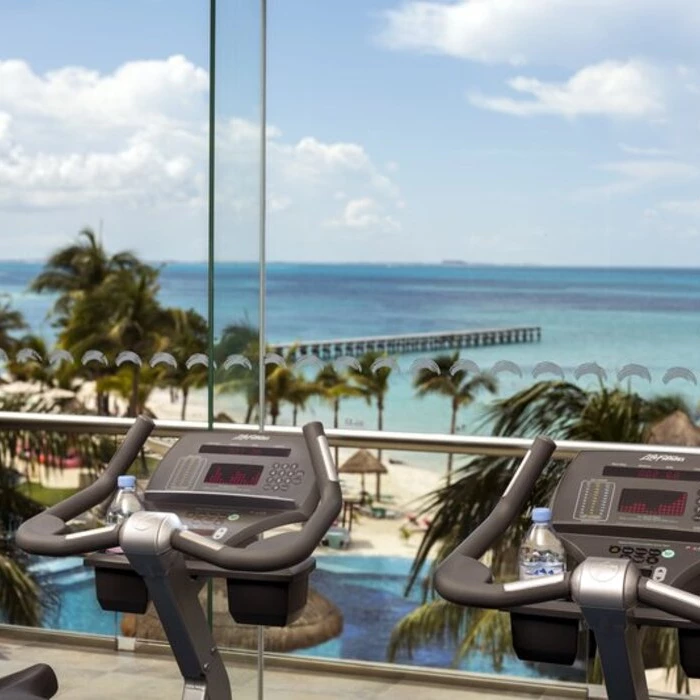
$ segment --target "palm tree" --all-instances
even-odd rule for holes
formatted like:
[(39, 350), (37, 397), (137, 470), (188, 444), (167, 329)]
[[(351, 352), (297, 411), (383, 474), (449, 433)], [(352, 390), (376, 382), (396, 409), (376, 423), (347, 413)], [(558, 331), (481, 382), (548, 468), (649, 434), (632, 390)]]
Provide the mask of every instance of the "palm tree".
[[(370, 351), (359, 358), (361, 369), (350, 367), (350, 376), (368, 404), (374, 399), (377, 405), (378, 419), (377, 427), (379, 431), (383, 430), (383, 422), (384, 400), (389, 388), (389, 377), (391, 373), (391, 367), (382, 366), (372, 370), (374, 363), (386, 354), (375, 351)], [(381, 462), (382, 449), (378, 453), (378, 458)]]
[[(556, 440), (566, 439), (639, 443), (644, 441), (652, 425), (676, 410), (689, 411), (680, 397), (668, 396), (646, 399), (628, 389), (608, 389), (601, 385), (597, 390), (587, 391), (565, 381), (542, 381), (494, 404), (487, 413), (487, 419), (493, 423), (493, 435), (533, 437), (544, 433)], [(490, 513), (510, 480), (518, 461), (510, 458), (484, 456), (471, 459), (457, 472), (458, 478), (428, 496), (421, 511), (434, 513), (415, 558), (407, 585), (407, 591), (416, 583), (430, 554), (434, 552), (435, 557), (430, 565), (431, 571)], [(510, 645), (510, 630), (504, 613), (460, 608), (435, 597), (430, 577), (424, 581), (425, 602), (399, 622), (393, 631), (388, 654), (392, 659), (401, 648), (409, 651), (419, 644), (450, 638), (461, 641), (455, 663), (471, 650), (486, 647), (497, 652), (494, 656), (496, 663)], [(491, 551), (492, 566), (496, 580), (515, 578), (518, 547), (529, 524), (522, 516)], [(548, 501), (567, 463), (556, 460), (548, 465), (539, 479), (528, 503), (528, 508)], [(663, 633), (647, 635), (647, 644), (655, 643), (657, 649), (662, 649)], [(664, 658), (671, 659), (669, 651)]]
[(185, 421), (190, 388), (202, 388), (207, 385), (208, 377), (208, 368), (202, 364), (197, 364), (187, 370), (186, 363), (188, 358), (197, 353), (206, 353), (208, 344), (208, 325), (206, 320), (193, 309), (185, 310), (174, 308), (166, 310), (171, 316), (172, 331), (169, 338), (168, 349), (179, 360), (176, 368), (169, 367), (163, 376), (164, 383), (169, 386), (179, 388), (182, 392), (181, 420)]
[(138, 269), (141, 264), (137, 257), (129, 251), (123, 251), (109, 256), (93, 230), (88, 227), (79, 232), (77, 242), (58, 250), (51, 255), (43, 270), (30, 285), (30, 290), (39, 293), (46, 292), (55, 293), (59, 295), (54, 307), (54, 313), (57, 317), (57, 325), (62, 326), (67, 322), (72, 308), (75, 303), (98, 288), (115, 272)]
[[(14, 533), (22, 521), (37, 514), (42, 510), (42, 506), (21, 490), (19, 483), (21, 478), (18, 461), (21, 455), (53, 450), (57, 442), (66, 441), (66, 437), (34, 431), (8, 430), (0, 431), (0, 612), (6, 620), (12, 624), (36, 626), (40, 624), (44, 611), (56, 602), (53, 592), (39, 586), (27, 569), (28, 557), (15, 546)], [(52, 409), (43, 399), (21, 395), (0, 397), (0, 410), (16, 412), (45, 412)]]
[(293, 406), (293, 426), (297, 424), (298, 410), (304, 408), (309, 398), (319, 393), (319, 387), (313, 382), (308, 382), (301, 373), (293, 369), (292, 364), (296, 355), (297, 347), (292, 345), (287, 352), (284, 365), (266, 365), (266, 386), (265, 391), (267, 408), (272, 419), (272, 424), (276, 425), (281, 409), (281, 405), (286, 402)]
[[(362, 395), (362, 391), (357, 387), (351, 385), (349, 377), (346, 373), (339, 373), (333, 365), (327, 363), (318, 373), (314, 381), (318, 389), (318, 393), (322, 398), (330, 403), (333, 409), (333, 427), (337, 429), (339, 426), (339, 415), (340, 403), (343, 398), (357, 397)], [(335, 461), (338, 465), (339, 457), (339, 449), (336, 445), (335, 450)]]
[(0, 304), (0, 350), (8, 351), (13, 351), (17, 348), (18, 342), (13, 333), (17, 331), (22, 331), (28, 327), (21, 312), (17, 310), (12, 309), (9, 298), (3, 298)]
[[(88, 350), (98, 349), (105, 353), (131, 351), (145, 361), (164, 346), (172, 327), (172, 316), (158, 304), (157, 297), (159, 271), (142, 263), (137, 270), (123, 270), (113, 273), (89, 296), (77, 302), (61, 337), (62, 342), (76, 357)], [(132, 381), (128, 412), (129, 417), (137, 415), (142, 369), (134, 362), (131, 369)], [(104, 378), (113, 374), (112, 370), (98, 374), (97, 378), (100, 388), (105, 387)]]
[(259, 330), (245, 317), (243, 319), (225, 327), (221, 339), (214, 348), (214, 359), (218, 366), (222, 366), (228, 357), (235, 355), (243, 355), (251, 362), (252, 370), (248, 369), (239, 365), (234, 365), (224, 372), (224, 377), (218, 388), (218, 393), (240, 393), (246, 397), (247, 409), (244, 421), (246, 424), (251, 422), (254, 410), (259, 401), (259, 378), (256, 369), (259, 365), (260, 358), (259, 347)]
[[(442, 355), (435, 358), (435, 362), (440, 371), (438, 375), (429, 368), (420, 369), (414, 380), (414, 385), (420, 398), (430, 394), (437, 394), (449, 398), (451, 402), (450, 434), (455, 434), (459, 409), (472, 403), (477, 392), (482, 389), (491, 393), (495, 393), (497, 389), (496, 379), (491, 375), (486, 373), (476, 375), (469, 379), (466, 370), (458, 370), (452, 374), (451, 369), (459, 359), (459, 352), (448, 355)], [(450, 485), (452, 472), (453, 452), (447, 455), (447, 464), (446, 483)]]
[(8, 364), (9, 372), (16, 381), (38, 382), (41, 389), (55, 386), (59, 384), (59, 377), (47, 364), (48, 348), (43, 338), (30, 334), (22, 337), (17, 344), (19, 348), (33, 350), (40, 357), (42, 361), (29, 360), (25, 362), (19, 362), (15, 356)]

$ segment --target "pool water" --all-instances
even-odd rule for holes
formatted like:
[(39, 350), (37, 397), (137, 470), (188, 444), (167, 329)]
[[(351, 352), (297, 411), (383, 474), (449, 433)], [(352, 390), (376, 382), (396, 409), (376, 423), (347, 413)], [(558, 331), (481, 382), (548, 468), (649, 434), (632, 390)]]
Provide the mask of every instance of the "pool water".
[(103, 611), (95, 595), (93, 570), (84, 566), (82, 558), (78, 557), (54, 558), (37, 558), (30, 568), (40, 586), (50, 587), (58, 593), (58, 604), (44, 616), (43, 627), (54, 629), (112, 636), (119, 634), (119, 613)]
[[(312, 575), (310, 585), (336, 605), (343, 612), (345, 627), (341, 636), (315, 647), (294, 652), (301, 655), (373, 661), (387, 661), (387, 651), (392, 631), (397, 622), (420, 604), (421, 598), (420, 585), (415, 585), (407, 598), (403, 595), (412, 560), (402, 557), (341, 555), (317, 557), (317, 569)], [(396, 663), (434, 667), (450, 667), (456, 650), (454, 645), (447, 643), (443, 645), (431, 644), (414, 650), (411, 658), (404, 651), (395, 658)], [(491, 655), (474, 652), (461, 662), (459, 667), (465, 671), (495, 673)], [(510, 675), (537, 677), (543, 674), (513, 657), (506, 657), (501, 672)]]
[[(397, 622), (420, 604), (420, 587), (416, 585), (408, 598), (403, 595), (412, 560), (402, 557), (339, 555), (317, 557), (317, 567), (311, 576), (310, 585), (339, 608), (344, 616), (344, 629), (340, 637), (314, 647), (293, 652), (298, 655), (382, 662), (387, 661), (387, 650), (392, 630)], [(50, 586), (58, 592), (59, 605), (45, 616), (42, 626), (54, 629), (112, 636), (120, 634), (120, 614), (101, 610), (95, 596), (93, 570), (84, 566), (80, 557), (59, 558), (38, 558), (31, 568), (41, 585)], [(456, 647), (447, 643), (443, 645), (432, 644), (416, 649), (410, 658), (404, 651), (394, 661), (404, 664), (447, 668), (451, 666)], [(512, 656), (505, 657), (501, 673), (525, 677), (562, 677), (562, 667), (533, 667)], [(495, 673), (491, 655), (476, 652), (461, 661), (459, 668), (473, 672)], [(577, 675), (566, 674), (573, 680)]]

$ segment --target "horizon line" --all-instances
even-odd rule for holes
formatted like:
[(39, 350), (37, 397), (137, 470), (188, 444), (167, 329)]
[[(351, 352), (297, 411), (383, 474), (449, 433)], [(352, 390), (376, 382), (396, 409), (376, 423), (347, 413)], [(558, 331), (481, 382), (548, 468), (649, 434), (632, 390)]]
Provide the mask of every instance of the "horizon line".
[[(683, 265), (623, 264), (618, 263), (602, 264), (542, 263), (527, 262), (523, 263), (507, 262), (471, 262), (454, 259), (427, 262), (423, 261), (403, 261), (397, 260), (375, 261), (364, 261), (350, 260), (346, 261), (326, 260), (267, 260), (265, 265), (298, 265), (302, 266), (327, 265), (348, 266), (352, 265), (365, 266), (392, 266), (447, 267), (468, 268), (489, 267), (563, 269), (596, 269), (665, 270), (700, 270), (700, 267)], [(198, 260), (162, 259), (142, 258), (144, 263), (166, 265), (175, 264), (208, 265), (207, 259)], [(32, 265), (46, 263), (46, 259), (32, 258), (0, 258), (0, 263), (10, 263)], [(225, 264), (254, 265), (260, 264), (258, 260), (246, 260), (220, 259), (213, 263)]]

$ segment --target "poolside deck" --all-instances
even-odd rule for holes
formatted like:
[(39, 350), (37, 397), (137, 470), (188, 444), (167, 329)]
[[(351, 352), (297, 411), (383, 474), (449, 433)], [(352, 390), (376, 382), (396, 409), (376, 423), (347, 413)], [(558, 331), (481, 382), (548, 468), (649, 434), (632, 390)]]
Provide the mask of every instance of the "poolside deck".
[[(586, 697), (585, 687), (572, 684), (537, 683), (526, 680), (473, 675), (444, 670), (429, 671), (389, 666), (385, 664), (329, 663), (304, 658), (270, 655), (266, 658), (265, 697), (270, 700), (298, 700), (312, 698), (376, 700), (484, 700), (501, 698), (505, 700), (547, 698), (551, 700)], [(40, 661), (53, 665), (59, 679), (60, 689), (57, 698), (69, 700), (121, 700), (130, 697), (181, 698), (182, 684), (176, 663), (162, 645), (138, 645), (136, 651), (116, 651), (116, 640), (0, 626), (0, 674), (6, 674)], [(257, 698), (257, 678), (253, 655), (223, 653), (235, 698)]]

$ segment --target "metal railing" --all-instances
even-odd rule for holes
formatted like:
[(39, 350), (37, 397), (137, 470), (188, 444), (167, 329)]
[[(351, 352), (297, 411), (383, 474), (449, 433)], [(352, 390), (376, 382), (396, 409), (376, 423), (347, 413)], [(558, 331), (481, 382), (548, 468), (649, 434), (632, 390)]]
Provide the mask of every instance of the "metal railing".
[[(470, 436), (427, 433), (332, 429), (325, 429), (331, 446), (419, 452), (468, 454), (517, 457), (525, 454), (531, 445), (531, 439), (484, 436), (474, 435)], [(134, 419), (97, 416), (32, 413), (0, 412), (0, 429), (35, 430), (91, 434), (114, 435), (125, 434)], [(582, 451), (599, 451), (622, 450), (627, 451), (700, 455), (700, 448), (639, 444), (559, 440), (554, 457), (570, 458)], [(208, 430), (208, 423), (203, 421), (156, 420), (152, 437), (178, 437), (186, 433)], [(213, 431), (240, 433), (254, 433), (259, 431), (259, 425), (245, 424), (213, 423)], [(301, 433), (301, 427), (266, 426), (265, 433), (279, 435)]]

